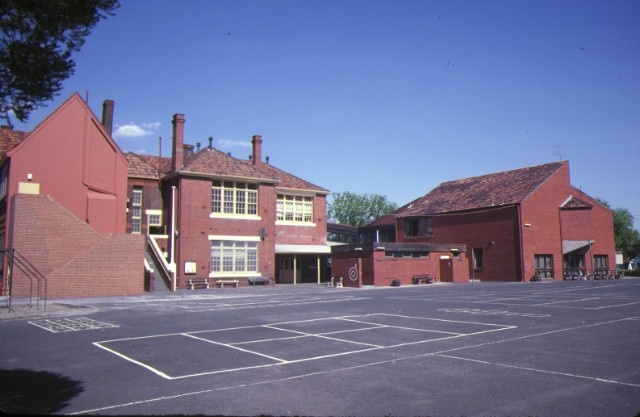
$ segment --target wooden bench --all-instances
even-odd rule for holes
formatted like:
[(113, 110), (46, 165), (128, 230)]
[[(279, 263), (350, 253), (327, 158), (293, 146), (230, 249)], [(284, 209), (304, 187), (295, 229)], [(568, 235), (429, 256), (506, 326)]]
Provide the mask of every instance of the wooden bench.
[(412, 277), (412, 281), (414, 285), (418, 285), (423, 282), (426, 284), (431, 284), (435, 282), (435, 277), (429, 274), (426, 274), (422, 275), (415, 275)]
[(187, 289), (193, 290), (197, 288), (209, 289), (209, 283), (207, 278), (199, 279), (193, 279), (189, 278), (187, 282)]
[(235, 279), (218, 279), (216, 282), (219, 288), (224, 288), (224, 285), (227, 284), (234, 285), (232, 286), (237, 287), (239, 283), (239, 280)]
[(270, 284), (270, 279), (267, 277), (258, 276), (260, 277), (249, 277), (248, 280), (249, 285), (255, 286), (256, 285), (260, 284), (265, 286), (269, 286)]

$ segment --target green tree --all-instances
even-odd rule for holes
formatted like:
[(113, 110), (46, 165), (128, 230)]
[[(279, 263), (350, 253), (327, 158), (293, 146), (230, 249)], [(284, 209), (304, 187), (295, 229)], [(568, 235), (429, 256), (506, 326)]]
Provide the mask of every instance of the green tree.
[(25, 121), (33, 110), (53, 98), (62, 88), (62, 82), (74, 73), (75, 63), (71, 57), (72, 53), (79, 51), (92, 28), (102, 19), (112, 15), (119, 6), (118, 0), (0, 0), (0, 119), (4, 119), (11, 125), (9, 111), (13, 113), (18, 120)]
[(387, 197), (375, 194), (357, 194), (349, 192), (332, 193), (333, 198), (332, 203), (328, 205), (328, 216), (331, 221), (342, 224), (356, 226), (363, 226), (368, 224), (380, 217), (395, 211), (398, 207), (396, 203), (390, 202)]
[[(623, 254), (624, 268), (628, 267), (629, 262), (636, 256), (640, 254), (640, 232), (639, 232), (633, 228), (634, 218), (629, 209), (617, 208), (612, 210), (613, 212), (613, 221), (615, 245), (615, 250)], [(599, 202), (608, 208), (611, 208), (607, 201), (598, 199)]]

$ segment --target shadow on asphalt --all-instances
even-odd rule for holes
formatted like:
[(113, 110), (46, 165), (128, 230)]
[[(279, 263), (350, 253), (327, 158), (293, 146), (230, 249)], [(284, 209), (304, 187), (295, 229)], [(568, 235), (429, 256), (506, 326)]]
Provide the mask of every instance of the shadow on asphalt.
[(75, 381), (65, 376), (49, 372), (20, 369), (13, 370), (0, 370), (0, 413), (16, 415), (51, 414), (58, 412), (67, 406), (73, 398), (80, 394), (83, 390), (81, 382)]

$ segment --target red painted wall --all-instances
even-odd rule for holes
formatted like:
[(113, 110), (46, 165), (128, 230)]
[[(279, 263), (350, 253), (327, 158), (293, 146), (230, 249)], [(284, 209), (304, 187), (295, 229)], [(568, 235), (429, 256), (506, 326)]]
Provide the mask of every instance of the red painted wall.
[(32, 182), (40, 184), (40, 194), (49, 195), (77, 216), (84, 220), (100, 233), (125, 233), (126, 221), (126, 210), (127, 162), (123, 154), (105, 131), (99, 121), (78, 95), (74, 94), (46, 119), (19, 145), (7, 153), (11, 160), (10, 166), (8, 195), (9, 201), (17, 192), (19, 182), (27, 182), (27, 174), (32, 174)]

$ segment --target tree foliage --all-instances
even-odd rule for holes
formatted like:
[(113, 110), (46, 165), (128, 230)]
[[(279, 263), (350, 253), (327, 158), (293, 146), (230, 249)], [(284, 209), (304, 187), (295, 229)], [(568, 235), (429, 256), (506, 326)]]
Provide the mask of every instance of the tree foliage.
[(10, 123), (9, 114), (11, 110), (19, 121), (25, 121), (33, 110), (53, 98), (62, 88), (62, 82), (74, 73), (75, 64), (71, 57), (72, 53), (79, 51), (90, 31), (100, 20), (109, 16), (120, 6), (118, 0), (0, 0), (0, 118), (4, 118)]
[(380, 217), (395, 211), (398, 207), (396, 203), (390, 202), (387, 197), (375, 194), (357, 194), (349, 192), (332, 193), (333, 200), (328, 209), (328, 214), (329, 220), (341, 224), (356, 226), (363, 226), (368, 224)]
[[(625, 265), (626, 265), (636, 256), (640, 254), (640, 231), (633, 229), (634, 217), (628, 209), (618, 208), (612, 210), (613, 212), (613, 221), (615, 245), (616, 251), (621, 252), (623, 256)], [(604, 200), (598, 199), (600, 203), (609, 208), (611, 208), (609, 204)]]

